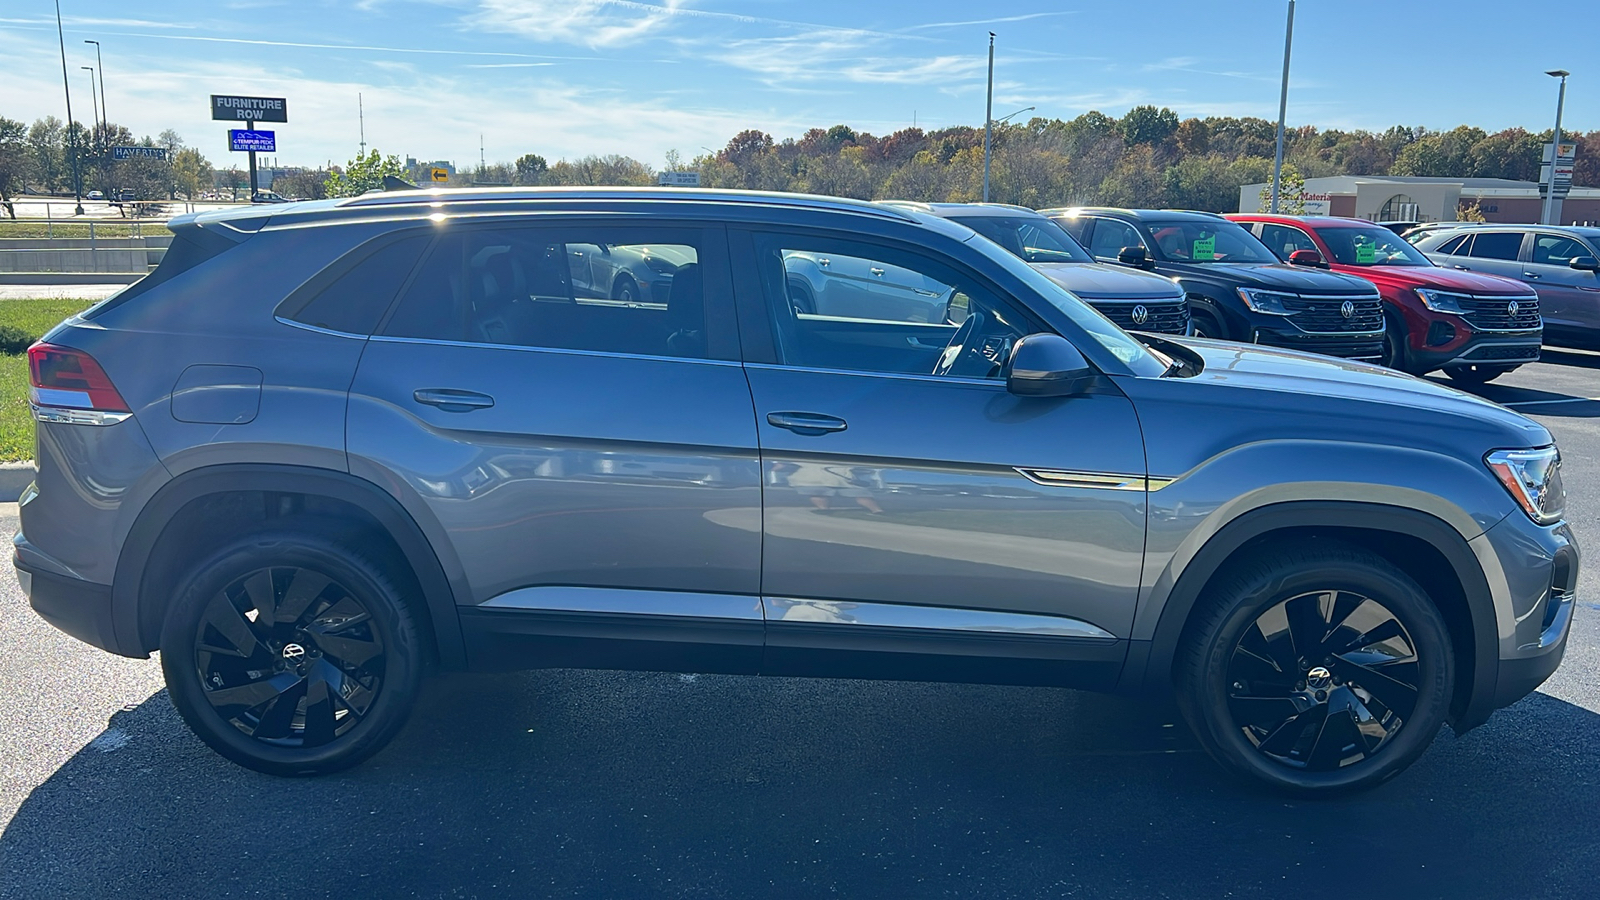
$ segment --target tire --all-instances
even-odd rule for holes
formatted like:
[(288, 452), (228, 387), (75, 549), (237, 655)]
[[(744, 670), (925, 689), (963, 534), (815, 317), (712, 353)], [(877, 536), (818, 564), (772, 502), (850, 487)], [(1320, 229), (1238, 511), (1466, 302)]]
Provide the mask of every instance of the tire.
[(640, 295), (638, 286), (630, 276), (622, 275), (615, 280), (612, 287), (612, 299), (623, 302), (632, 303), (639, 302)]
[(1227, 335), (1220, 323), (1210, 311), (1196, 308), (1191, 309), (1191, 326), (1192, 336), (1213, 339), (1228, 340)]
[(1283, 791), (1309, 796), (1331, 796), (1371, 788), (1401, 773), (1428, 748), (1445, 720), (1454, 684), (1455, 665), (1448, 630), (1438, 610), (1415, 581), (1383, 558), (1351, 545), (1323, 539), (1270, 546), (1218, 573), (1186, 631), (1174, 666), (1179, 708), (1208, 753), (1231, 772)]
[(788, 293), (793, 310), (797, 314), (816, 314), (816, 304), (812, 291), (803, 279), (789, 279), (787, 283)]
[[(396, 582), (370, 554), (349, 548), (315, 523), (290, 524), (233, 541), (196, 566), (181, 583), (164, 622), (159, 649), (170, 697), (190, 729), (216, 752), (241, 766), (277, 776), (318, 775), (351, 767), (378, 752), (402, 728), (417, 693), (425, 657), (418, 620)], [(262, 624), (271, 605), (273, 624)]]
[(1385, 320), (1385, 330), (1382, 353), (1381, 366), (1415, 375), (1422, 374), (1416, 371), (1409, 358), (1406, 326), (1394, 316), (1387, 316)]
[(1444, 371), (1453, 381), (1466, 385), (1483, 385), (1502, 375), (1512, 371), (1518, 366), (1498, 366), (1468, 365), (1447, 367)]

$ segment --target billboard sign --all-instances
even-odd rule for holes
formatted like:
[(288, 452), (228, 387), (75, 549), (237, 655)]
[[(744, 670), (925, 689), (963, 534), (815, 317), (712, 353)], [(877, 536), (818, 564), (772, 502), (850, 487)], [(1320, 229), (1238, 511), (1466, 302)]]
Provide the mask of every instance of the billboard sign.
[(275, 132), (262, 130), (231, 129), (229, 133), (230, 141), (230, 149), (234, 151), (277, 152), (275, 140)]
[(211, 95), (212, 111), (212, 120), (263, 122), (287, 122), (286, 100), (282, 98), (271, 98), (223, 95)]
[(699, 172), (682, 172), (669, 171), (660, 173), (658, 186), (697, 187), (701, 184)]
[(167, 148), (157, 147), (127, 146), (115, 146), (111, 148), (113, 160), (123, 160), (139, 158), (149, 158), (159, 160), (165, 160), (169, 157)]

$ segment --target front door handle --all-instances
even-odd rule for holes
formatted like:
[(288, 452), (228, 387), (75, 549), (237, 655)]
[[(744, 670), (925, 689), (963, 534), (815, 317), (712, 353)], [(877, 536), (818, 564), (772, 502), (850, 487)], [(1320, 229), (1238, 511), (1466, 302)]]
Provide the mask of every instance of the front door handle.
[(774, 412), (767, 415), (767, 420), (770, 425), (789, 430), (801, 435), (814, 436), (846, 430), (847, 424), (844, 420), (836, 417), (806, 412)]
[(417, 389), (412, 396), (419, 403), (436, 407), (447, 412), (468, 412), (478, 409), (488, 408), (494, 406), (494, 399), (489, 395), (471, 391), (440, 388), (442, 389)]
[(1527, 279), (1536, 280), (1542, 278), (1539, 274), (1528, 272), (1524, 272), (1523, 277)]
[(1451, 267), (1457, 270), (1470, 271), (1470, 267), (1464, 265), (1456, 264)]

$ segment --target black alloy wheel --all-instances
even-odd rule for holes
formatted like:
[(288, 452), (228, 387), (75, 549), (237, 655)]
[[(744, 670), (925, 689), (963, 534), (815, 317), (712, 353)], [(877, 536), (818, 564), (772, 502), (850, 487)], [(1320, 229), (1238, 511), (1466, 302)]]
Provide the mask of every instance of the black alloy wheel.
[(1259, 615), (1235, 645), (1228, 668), (1228, 705), (1236, 726), (1260, 753), (1283, 764), (1313, 771), (1329, 771), (1376, 756), (1392, 740), (1417, 707), (1419, 667), (1415, 644), (1399, 619), (1381, 603), (1353, 592), (1336, 590), (1301, 594), (1278, 603)]
[(618, 277), (613, 286), (612, 299), (627, 303), (637, 302), (639, 298), (639, 291), (635, 282), (629, 276)]
[(197, 628), (194, 662), (209, 703), (225, 720), (254, 739), (291, 747), (319, 747), (350, 731), (366, 714), (383, 689), (385, 660), (384, 643), (365, 604), (321, 572), (293, 566), (262, 568), (239, 576), (212, 597)]
[(1393, 316), (1386, 317), (1384, 337), (1380, 363), (1387, 368), (1414, 374), (1408, 358), (1407, 341), (1408, 336), (1405, 326)]
[(1226, 340), (1227, 336), (1217, 319), (1208, 311), (1196, 309), (1191, 312), (1191, 328), (1192, 336), (1204, 338)]
[(1446, 719), (1454, 681), (1454, 658), (1449, 630), (1441, 613), (1417, 582), (1389, 561), (1363, 548), (1324, 537), (1266, 544), (1230, 562), (1206, 585), (1173, 663), (1178, 705), (1203, 747), (1227, 769), (1271, 787), (1308, 796), (1328, 796), (1372, 787), (1397, 775), (1424, 753)]
[(405, 567), (369, 541), (350, 544), (331, 527), (308, 519), (280, 522), (273, 531), (236, 538), (200, 562), (181, 583), (164, 621), (160, 645), (162, 665), (171, 700), (193, 732), (221, 755), (247, 768), (278, 775), (314, 775), (349, 767), (377, 753), (403, 726), (419, 686), (424, 660), (420, 626), (402, 585), (415, 583), (394, 575)]

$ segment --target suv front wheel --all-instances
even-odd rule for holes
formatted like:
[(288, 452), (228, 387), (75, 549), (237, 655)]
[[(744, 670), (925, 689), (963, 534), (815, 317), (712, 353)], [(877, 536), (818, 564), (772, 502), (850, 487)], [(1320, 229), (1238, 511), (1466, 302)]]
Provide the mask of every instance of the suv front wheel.
[(1368, 788), (1390, 779), (1415, 761), (1432, 742), (1447, 714), (1455, 667), (1447, 628), (1437, 608), (1414, 580), (1384, 559), (1354, 546), (1325, 540), (1267, 547), (1229, 569), (1215, 581), (1175, 663), (1179, 706), (1205, 749), (1227, 768), (1274, 787), (1308, 795), (1327, 795)]
[(379, 751), (403, 725), (418, 688), (423, 662), (418, 625), (402, 594), (383, 566), (307, 522), (305, 528), (285, 527), (235, 540), (195, 567), (185, 579), (165, 619), (161, 641), (162, 664), (171, 699), (190, 728), (218, 753), (245, 767), (275, 775), (314, 775), (350, 767)]

